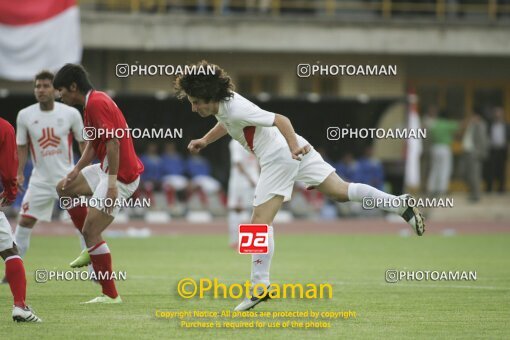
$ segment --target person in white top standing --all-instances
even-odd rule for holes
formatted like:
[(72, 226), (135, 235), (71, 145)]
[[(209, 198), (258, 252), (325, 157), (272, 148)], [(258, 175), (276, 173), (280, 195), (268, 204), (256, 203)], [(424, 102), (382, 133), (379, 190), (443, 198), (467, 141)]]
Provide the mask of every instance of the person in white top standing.
[(259, 167), (256, 158), (254, 154), (246, 151), (236, 140), (232, 139), (229, 144), (231, 164), (228, 191), (228, 205), (229, 213), (228, 217), (229, 225), (229, 241), (232, 248), (237, 249), (238, 245), (238, 228), (239, 224), (244, 222), (243, 217), (253, 205), (254, 191), (259, 175)]
[[(310, 188), (315, 188), (330, 198), (340, 202), (352, 201), (361, 202), (368, 197), (376, 207), (401, 215), (418, 235), (422, 235), (425, 229), (424, 219), (417, 207), (408, 206), (410, 195), (394, 196), (383, 192), (366, 184), (345, 182), (336, 173), (334, 168), (323, 160), (319, 153), (302, 137), (296, 134), (288, 117), (263, 110), (234, 91), (234, 85), (225, 71), (218, 66), (202, 61), (196, 65), (196, 69), (214, 68), (214, 74), (194, 73), (181, 75), (176, 79), (175, 86), (178, 97), (182, 99), (187, 98), (191, 104), (192, 110), (202, 117), (214, 116), (219, 122), (201, 138), (190, 142), (187, 149), (192, 153), (196, 153), (227, 134), (240, 143), (245, 149), (254, 153), (262, 170), (255, 190), (254, 207), (251, 224), (268, 224), (268, 254), (252, 254), (251, 284), (270, 286), (269, 271), (274, 249), (273, 230), (272, 226), (274, 218), (284, 201), (290, 200), (295, 181), (302, 181)], [(270, 294), (266, 291), (265, 295), (258, 293), (249, 298), (244, 299), (234, 310), (241, 311), (250, 309), (262, 301), (266, 301)]]
[[(14, 236), (21, 257), (25, 256), (30, 244), (30, 237), (34, 226), (38, 220), (51, 221), (54, 206), (58, 196), (55, 188), (58, 182), (70, 172), (74, 166), (72, 144), (74, 139), (79, 143), (80, 151), (84, 150), (85, 144), (82, 136), (83, 122), (79, 111), (72, 107), (55, 101), (55, 90), (52, 83), (54, 76), (50, 71), (42, 71), (35, 76), (34, 85), (34, 94), (38, 103), (31, 105), (20, 111), (17, 117), (17, 125), (16, 140), (19, 157), (19, 163), (17, 177), (19, 187), (23, 187), (24, 179), (23, 171), (26, 164), (29, 148), (32, 158), (33, 168), (28, 187), (22, 202), (19, 221)], [(76, 228), (81, 231), (86, 213), (86, 207), (76, 207), (73, 211), (69, 211)], [(82, 248), (84, 243), (82, 239)]]

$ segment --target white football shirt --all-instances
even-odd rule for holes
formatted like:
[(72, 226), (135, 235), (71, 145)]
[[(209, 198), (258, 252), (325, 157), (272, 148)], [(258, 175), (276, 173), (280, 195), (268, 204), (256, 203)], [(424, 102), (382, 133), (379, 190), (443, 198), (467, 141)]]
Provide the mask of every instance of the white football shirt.
[[(257, 156), (261, 165), (272, 158), (271, 155), (283, 148), (289, 148), (286, 140), (277, 127), (273, 126), (276, 114), (262, 109), (239, 94), (234, 91), (234, 96), (228, 100), (220, 102), (218, 113), (215, 117), (227, 130), (230, 136), (241, 144), (246, 150), (251, 151)], [(296, 134), (299, 146), (302, 147), (309, 144), (304, 138)]]
[(54, 186), (72, 170), (74, 166), (72, 146), (73, 136), (78, 141), (83, 141), (82, 133), (83, 129), (83, 122), (80, 113), (74, 108), (55, 101), (53, 110), (49, 111), (41, 111), (39, 103), (34, 104), (20, 111), (17, 117), (17, 126), (16, 141), (18, 145), (28, 145), (34, 166), (30, 180), (40, 184), (46, 184)]

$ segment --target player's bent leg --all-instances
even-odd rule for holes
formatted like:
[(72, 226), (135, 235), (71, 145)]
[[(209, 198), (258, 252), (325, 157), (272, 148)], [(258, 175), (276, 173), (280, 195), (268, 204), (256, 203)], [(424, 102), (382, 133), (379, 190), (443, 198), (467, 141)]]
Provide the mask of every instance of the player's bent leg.
[[(65, 178), (58, 182), (56, 188), (59, 198), (66, 197), (90, 196), (93, 194), (89, 184), (82, 173), (80, 172), (73, 182), (67, 183)], [(74, 207), (69, 207), (67, 210), (70, 216), (73, 223), (78, 231), (82, 232), (83, 227), (84, 223), (87, 213), (87, 208), (82, 206), (78, 206)]]
[(86, 218), (83, 230), (83, 235), (85, 239), (86, 244), (89, 248), (103, 241), (101, 234), (113, 221), (114, 217), (106, 213), (95, 208), (90, 208)]
[(76, 197), (81, 195), (90, 196), (93, 194), (92, 190), (89, 185), (83, 174), (80, 172), (76, 178), (71, 182), (67, 183), (65, 178), (58, 182), (56, 188), (57, 194), (61, 197)]
[(379, 208), (389, 212), (397, 213), (408, 223), (419, 236), (423, 234), (425, 230), (424, 218), (418, 208), (409, 206), (411, 195), (402, 195), (398, 197), (384, 192), (365, 184), (359, 183), (349, 183), (342, 180), (336, 173), (332, 173), (316, 188), (322, 193), (340, 202), (352, 201), (356, 202), (365, 203), (368, 198), (370, 203), (375, 205), (369, 208)]
[(83, 267), (89, 265), (91, 261), (88, 249), (93, 246), (103, 241), (101, 234), (106, 228), (113, 221), (113, 217), (95, 208), (91, 208), (86, 216), (83, 227), (82, 234), (84, 238), (86, 247), (77, 258), (70, 263), (71, 268), (78, 268)]
[(88, 303), (121, 303), (122, 301), (117, 292), (114, 281), (112, 277), (112, 261), (110, 251), (107, 244), (102, 238), (101, 234), (113, 221), (114, 217), (103, 212), (95, 208), (90, 208), (83, 229), (83, 234), (88, 250), (88, 254), (98, 280), (102, 288), (103, 295), (87, 302)]
[(349, 183), (344, 181), (333, 171), (318, 187), (317, 185), (317, 190), (327, 196), (339, 202), (345, 202), (349, 201), (348, 193), (348, 189)]
[[(274, 251), (274, 246), (273, 221), (283, 202), (284, 198), (283, 196), (278, 195), (258, 206), (254, 207), (251, 224), (266, 224), (269, 226), (268, 231), (268, 254), (253, 254), (252, 256), (251, 281), (253, 287), (258, 284), (262, 284), (269, 288), (270, 284), (270, 267)], [(252, 294), (252, 297), (244, 299), (235, 309), (235, 311), (243, 311), (251, 309), (261, 302), (268, 300), (270, 296), (270, 292), (268, 288), (266, 295), (256, 294)]]
[(258, 206), (254, 207), (252, 215), (251, 224), (265, 224), (272, 225), (274, 219), (277, 213), (281, 207), (283, 203), (284, 197), (279, 195), (276, 195), (269, 200), (263, 203)]

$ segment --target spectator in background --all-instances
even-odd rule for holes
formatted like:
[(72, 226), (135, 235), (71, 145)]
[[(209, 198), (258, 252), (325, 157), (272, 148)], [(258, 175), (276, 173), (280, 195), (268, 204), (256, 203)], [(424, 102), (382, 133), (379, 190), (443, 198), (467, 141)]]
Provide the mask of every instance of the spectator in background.
[(162, 178), (161, 166), (162, 162), (161, 158), (158, 152), (158, 145), (152, 142), (147, 145), (145, 153), (141, 155), (140, 159), (144, 166), (145, 170), (141, 175), (141, 191), (139, 194), (148, 198), (151, 202), (155, 202), (154, 199), (154, 191), (160, 187)]
[(356, 161), (351, 153), (346, 153), (341, 160), (334, 164), (335, 169), (338, 174), (343, 180), (347, 182), (351, 182), (355, 183), (360, 182), (361, 178), (360, 177), (360, 170), (359, 163)]
[(211, 174), (210, 165), (207, 159), (197, 154), (196, 154), (189, 157), (186, 163), (187, 171), (191, 178), (191, 184), (188, 193), (188, 201), (196, 191), (199, 195), (203, 206), (208, 210), (209, 204), (208, 195), (219, 193), (222, 204), (226, 206), (226, 196), (221, 187), (219, 181), (212, 177)]
[[(336, 163), (333, 165), (337, 173), (344, 181), (348, 182), (357, 183), (361, 183), (362, 177), (360, 173), (360, 166), (358, 162), (354, 157), (352, 153), (348, 152)], [(346, 202), (340, 205), (337, 205), (338, 213), (341, 216), (356, 216), (363, 213), (361, 205), (357, 202)]]
[(438, 110), (432, 107), (428, 112), (428, 116), (426, 120), (428, 134), (431, 144), (431, 152), (430, 159), (431, 167), (427, 183), (427, 191), (429, 195), (436, 196), (445, 195), (448, 189), (452, 170), (452, 165), (453, 161), (452, 156), (451, 145), (455, 136), (460, 130), (460, 124), (453, 120), (446, 119), (443, 112), (439, 118), (438, 114)]
[[(229, 213), (228, 217), (229, 227), (229, 243), (231, 248), (238, 249), (239, 224), (244, 223), (249, 223), (252, 210), (255, 190), (259, 177), (260, 170), (257, 159), (253, 153), (249, 152), (236, 140), (232, 139), (229, 144), (230, 158), (231, 162), (228, 193), (228, 203)], [(247, 216), (248, 220), (243, 220), (243, 216)]]
[(498, 107), (494, 109), (492, 120), (489, 126), (489, 133), (490, 155), (487, 168), (487, 192), (492, 192), (494, 182), (498, 181), (498, 192), (503, 193), (505, 192), (506, 176), (506, 166), (508, 150), (508, 144), (510, 140), (510, 125), (506, 122), (503, 108)]
[(164, 153), (162, 157), (161, 170), (163, 177), (163, 189), (166, 196), (167, 204), (171, 207), (175, 202), (176, 194), (182, 192), (189, 187), (189, 181), (185, 175), (186, 164), (184, 160), (177, 150), (175, 144), (171, 142), (166, 142)]
[(360, 182), (374, 187), (380, 190), (384, 190), (384, 170), (382, 164), (379, 160), (374, 157), (373, 152), (373, 146), (369, 146), (365, 148), (363, 157), (358, 161), (359, 170)]
[(462, 138), (463, 156), (463, 167), (465, 179), (468, 186), (469, 194), (469, 200), (475, 202), (479, 201), (482, 175), (482, 166), (483, 160), (487, 157), (488, 149), (487, 127), (484, 121), (481, 117), (478, 112), (473, 112), (468, 118), (468, 123)]

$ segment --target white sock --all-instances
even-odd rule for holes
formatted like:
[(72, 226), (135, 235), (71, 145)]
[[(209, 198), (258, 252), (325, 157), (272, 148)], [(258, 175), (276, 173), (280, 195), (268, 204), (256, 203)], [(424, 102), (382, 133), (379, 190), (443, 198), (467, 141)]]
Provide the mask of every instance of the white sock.
[(228, 216), (229, 232), (229, 240), (230, 244), (237, 244), (238, 242), (238, 228), (241, 221), (241, 214), (236, 211), (230, 211)]
[[(370, 197), (376, 199), (381, 199), (386, 201), (384, 202), (393, 202), (397, 200), (397, 196), (392, 195), (379, 190), (371, 186), (365, 184), (359, 183), (350, 183), (348, 187), (348, 197), (350, 201), (358, 202), (362, 202), (364, 198)], [(387, 204), (380, 204), (375, 208), (379, 208), (384, 210), (390, 212), (401, 214), (403, 208), (401, 204), (392, 207)]]
[(261, 283), (265, 284), (267, 287), (270, 283), (269, 274), (271, 262), (274, 252), (274, 240), (273, 227), (269, 225), (268, 232), (268, 254), (253, 254), (252, 257), (251, 283), (254, 285)]
[(14, 236), (16, 245), (17, 245), (18, 251), (21, 258), (25, 258), (24, 257), (30, 245), (30, 241), (31, 233), (33, 228), (29, 228), (23, 227), (18, 224), (16, 228)]

